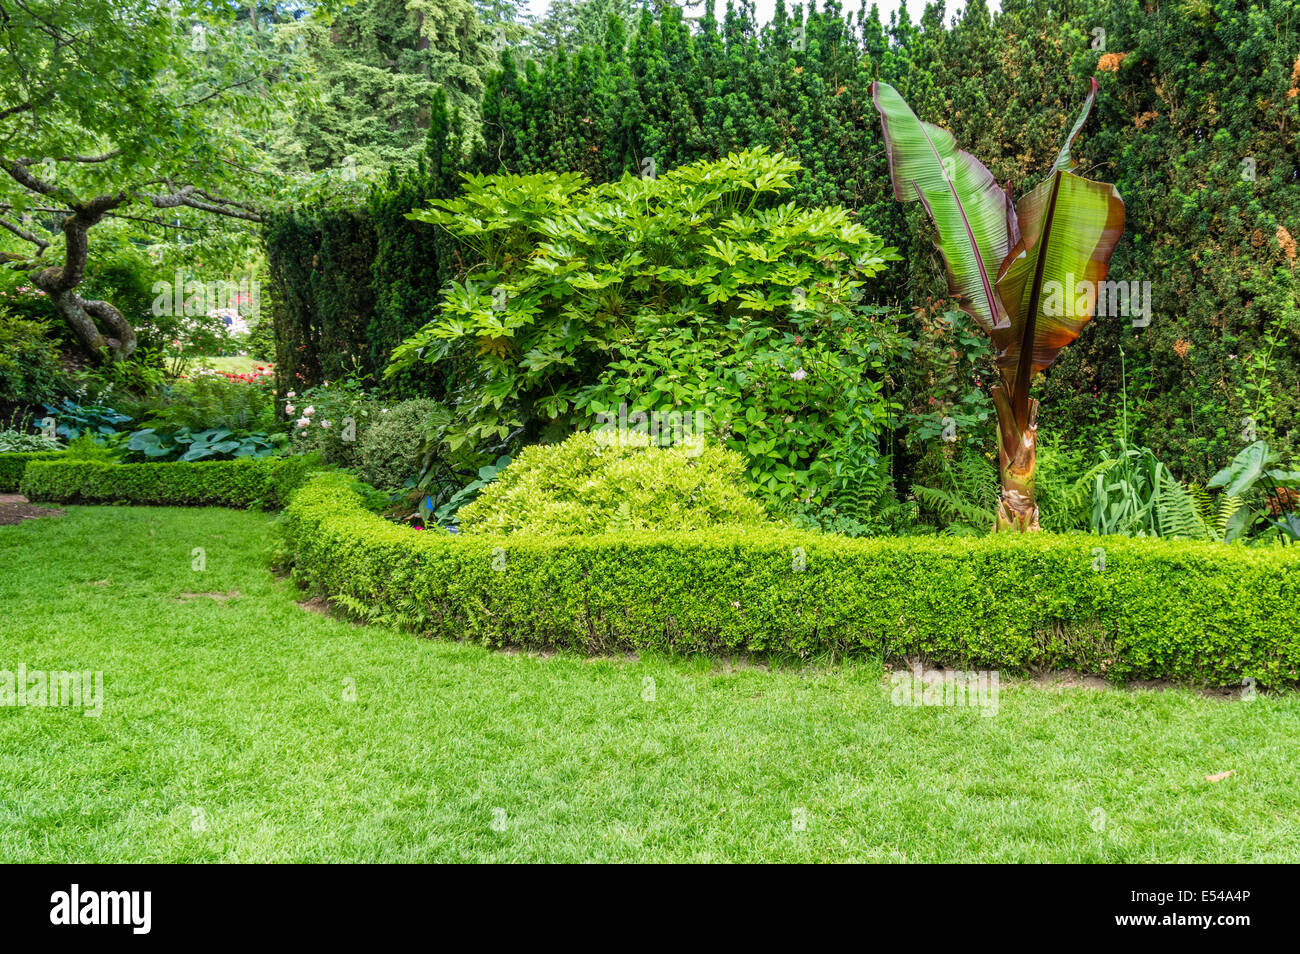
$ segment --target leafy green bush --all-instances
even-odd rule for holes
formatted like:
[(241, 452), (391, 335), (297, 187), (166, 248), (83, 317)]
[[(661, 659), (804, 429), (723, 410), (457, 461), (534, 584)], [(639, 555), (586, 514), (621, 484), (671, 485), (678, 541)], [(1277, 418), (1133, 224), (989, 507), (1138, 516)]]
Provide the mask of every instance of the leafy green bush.
[(401, 402), (381, 412), (377, 419), (359, 431), (358, 469), (362, 477), (375, 487), (390, 490), (399, 490), (409, 480), (420, 477), (424, 445), (430, 418), (440, 406), (437, 402), (426, 399), (416, 399)]
[(34, 462), (27, 466), (21, 485), (22, 491), (30, 500), (66, 503), (111, 503), (281, 508), (316, 464), (314, 457), (290, 457), (187, 463), (124, 464), (100, 461), (58, 460)]
[(617, 651), (790, 653), (857, 652), (892, 659), (920, 655), (943, 665), (1020, 671), (1040, 667), (1067, 667), (1116, 678), (1156, 678), (1239, 686), (1245, 678), (1269, 687), (1300, 681), (1300, 549), (1225, 547), (1209, 543), (1037, 534), (1022, 537), (870, 539), (858, 540), (771, 527), (723, 528), (670, 533), (597, 534), (589, 537), (457, 535), (409, 530), (367, 512), (343, 475), (313, 477), (294, 497), (283, 516), (287, 560), (295, 577), (360, 616), (434, 635), (506, 644), (597, 652)]
[(29, 404), (54, 400), (66, 387), (57, 344), (51, 336), (49, 323), (12, 317), (7, 310), (0, 310), (0, 404)]
[(120, 462), (125, 450), (121, 439), (124, 435), (106, 437), (86, 432), (70, 441), (62, 458), (71, 461), (114, 463)]
[(211, 428), (224, 428), (234, 431), (270, 431), (278, 426), (272, 380), (269, 376), (250, 381), (232, 380), (221, 373), (201, 370), (188, 379), (176, 381), (164, 390), (146, 418), (146, 425), (160, 431), (174, 431), (184, 427), (196, 432)]
[(884, 361), (895, 337), (886, 310), (859, 306), (862, 289), (899, 256), (842, 207), (802, 208), (780, 200), (794, 188), (801, 166), (791, 159), (758, 148), (686, 165), (653, 177), (626, 177), (593, 187), (580, 175), (550, 173), (469, 177), (461, 195), (409, 216), (444, 228), (485, 261), (445, 288), (441, 315), (395, 349), (389, 375), (422, 364), (462, 370), (453, 397), (455, 416), (444, 433), (448, 451), (479, 450), (521, 429), (527, 437), (551, 439), (617, 410), (704, 413), (727, 445), (746, 455), (749, 487), (775, 503), (823, 496), (835, 486), (855, 447), (874, 447), (891, 409), (884, 393)]
[(330, 384), (325, 384), (299, 392), (291, 390), (284, 395), (282, 409), (290, 424), (291, 442), (295, 453), (317, 453), (326, 464), (355, 469), (359, 463), (359, 438), (380, 418), (383, 409), (379, 401), (365, 389), (357, 378), (345, 378)]
[(45, 413), (56, 421), (56, 434), (69, 441), (89, 433), (99, 442), (121, 432), (121, 426), (130, 422), (132, 417), (104, 404), (81, 405), (70, 399), (65, 399), (56, 405), (44, 405)]
[(127, 450), (151, 460), (164, 461), (179, 460), (184, 462), (270, 456), (288, 440), (287, 435), (263, 432), (235, 431), (225, 427), (211, 428), (196, 432), (187, 427), (182, 427), (170, 432), (161, 432), (149, 427), (132, 433), (126, 445)]
[(694, 447), (641, 447), (606, 439), (603, 434), (579, 432), (560, 444), (527, 446), (513, 463), (472, 502), (459, 510), (460, 528), (467, 533), (525, 533), (543, 535), (589, 534), (626, 530), (692, 530), (721, 525), (759, 526), (767, 521), (763, 506), (746, 495), (743, 485), (744, 460), (739, 455), (704, 441)]
[(54, 460), (62, 456), (62, 451), (33, 451), (31, 452), (0, 452), (0, 493), (14, 493), (19, 490), (25, 470), (29, 463), (36, 461)]
[(0, 453), (26, 453), (42, 451), (53, 451), (62, 450), (64, 446), (58, 439), (39, 434), (26, 433), (20, 430), (5, 430), (0, 432)]

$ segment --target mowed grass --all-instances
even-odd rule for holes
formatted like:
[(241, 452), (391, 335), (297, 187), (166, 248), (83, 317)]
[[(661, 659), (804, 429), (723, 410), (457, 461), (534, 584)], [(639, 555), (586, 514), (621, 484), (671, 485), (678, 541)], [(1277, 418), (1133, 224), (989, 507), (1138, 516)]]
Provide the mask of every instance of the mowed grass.
[[(544, 658), (499, 652), (330, 619), (298, 606), (302, 594), (266, 570), (273, 530), (267, 515), (211, 509), (69, 508), (67, 516), (0, 528), (0, 670), (103, 670), (106, 699), (99, 719), (68, 709), (0, 708), (0, 861), (216, 861), (1293, 861), (1300, 857), (1300, 700), (1293, 694), (1230, 702), (1181, 691), (1052, 690), (1004, 682), (995, 718), (973, 709), (894, 707), (878, 663), (766, 670), (705, 660)], [(205, 550), (206, 570), (192, 569), (195, 547)]]
[(226, 373), (244, 374), (253, 372), (257, 367), (272, 367), (270, 362), (259, 360), (249, 355), (234, 355), (230, 356), (206, 356), (196, 359), (194, 365), (196, 369), (202, 367)]

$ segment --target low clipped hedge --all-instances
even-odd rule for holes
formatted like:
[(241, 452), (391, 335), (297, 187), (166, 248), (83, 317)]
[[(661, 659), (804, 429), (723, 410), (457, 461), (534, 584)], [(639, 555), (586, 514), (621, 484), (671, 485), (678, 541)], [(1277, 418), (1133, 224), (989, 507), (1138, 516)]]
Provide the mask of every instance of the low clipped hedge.
[(227, 461), (122, 464), (98, 461), (56, 460), (28, 464), (20, 487), (31, 501), (96, 504), (113, 503), (170, 505), (209, 505), (243, 508), (258, 506), (270, 509), (282, 508), (313, 466), (312, 458), (302, 457), (245, 458)]
[(0, 453), (0, 493), (15, 493), (19, 490), (24, 472), (28, 464), (34, 461), (42, 461), (56, 459), (62, 456), (63, 451), (49, 451), (9, 452)]
[(1300, 665), (1300, 548), (1258, 549), (1203, 543), (1044, 534), (979, 538), (850, 539), (783, 529), (745, 528), (690, 532), (539, 538), (450, 535), (401, 527), (367, 511), (344, 477), (317, 474), (296, 494), (282, 517), (287, 562), (298, 580), (369, 620), (411, 627), (422, 634), (505, 644), (586, 651), (743, 652), (809, 655), (829, 650), (873, 654), (888, 659), (919, 656), (947, 665), (1018, 672), (1038, 668), (1072, 668), (1117, 679), (1156, 678), (1216, 685), (1240, 685), (1248, 677), (1265, 687), (1295, 683)]

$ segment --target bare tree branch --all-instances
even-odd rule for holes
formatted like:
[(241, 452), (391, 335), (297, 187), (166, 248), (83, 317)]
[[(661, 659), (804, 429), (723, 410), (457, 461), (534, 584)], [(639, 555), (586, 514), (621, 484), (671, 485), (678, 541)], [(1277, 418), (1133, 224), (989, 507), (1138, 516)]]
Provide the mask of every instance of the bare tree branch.
[(58, 191), (54, 185), (47, 183), (33, 175), (24, 163), (0, 158), (0, 167), (21, 185), (31, 191), (44, 195), (53, 195)]
[(49, 246), (49, 242), (18, 224), (0, 217), (0, 226), (20, 238), (37, 247), (37, 254), (38, 258)]
[(137, 193), (138, 197), (147, 200), (156, 208), (169, 208), (186, 207), (221, 215), (253, 222), (262, 222), (261, 214), (253, 207), (238, 201), (210, 195), (191, 185), (186, 185), (170, 194)]

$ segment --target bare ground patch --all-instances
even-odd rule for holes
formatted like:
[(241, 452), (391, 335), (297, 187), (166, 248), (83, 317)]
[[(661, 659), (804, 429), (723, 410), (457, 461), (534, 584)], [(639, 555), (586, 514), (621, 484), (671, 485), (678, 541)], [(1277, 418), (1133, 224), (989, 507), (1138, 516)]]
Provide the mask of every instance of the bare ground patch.
[(223, 604), (231, 600), (238, 599), (241, 595), (238, 590), (231, 590), (224, 593), (216, 592), (202, 592), (202, 593), (186, 591), (178, 596), (177, 602), (186, 603), (193, 600), (207, 598)]
[(0, 526), (9, 525), (16, 525), (28, 519), (34, 519), (46, 517), (58, 517), (63, 515), (64, 511), (60, 509), (41, 507), (30, 504), (24, 496), (16, 494), (2, 494), (0, 498)]

